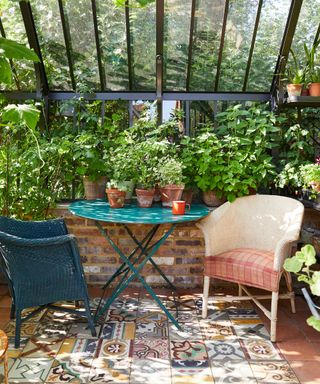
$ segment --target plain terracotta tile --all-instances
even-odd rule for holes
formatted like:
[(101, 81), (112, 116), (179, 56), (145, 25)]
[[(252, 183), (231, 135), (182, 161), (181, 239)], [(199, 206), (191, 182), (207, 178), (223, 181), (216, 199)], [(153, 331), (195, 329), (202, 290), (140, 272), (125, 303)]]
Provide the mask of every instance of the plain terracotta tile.
[(302, 384), (320, 384), (320, 366), (318, 362), (312, 361), (290, 361), (290, 364), (295, 373)]
[[(277, 345), (281, 352), (284, 356), (289, 362), (296, 360), (303, 361), (307, 360), (312, 361), (320, 362), (320, 356), (318, 352), (311, 343), (305, 340), (301, 340), (297, 341), (291, 340), (293, 341), (282, 341), (284, 342), (278, 341)], [(320, 363), (318, 368), (320, 369)]]

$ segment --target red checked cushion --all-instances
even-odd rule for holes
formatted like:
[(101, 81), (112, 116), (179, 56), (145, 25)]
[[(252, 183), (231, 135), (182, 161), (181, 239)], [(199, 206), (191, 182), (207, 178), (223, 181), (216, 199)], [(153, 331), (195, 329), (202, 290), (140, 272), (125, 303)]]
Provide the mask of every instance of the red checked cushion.
[(260, 288), (270, 291), (278, 291), (280, 276), (281, 278), (281, 273), (273, 270), (274, 253), (269, 251), (265, 251), (257, 249), (245, 248), (238, 248), (213, 256), (209, 256), (205, 257), (205, 276), (214, 277), (229, 281)]

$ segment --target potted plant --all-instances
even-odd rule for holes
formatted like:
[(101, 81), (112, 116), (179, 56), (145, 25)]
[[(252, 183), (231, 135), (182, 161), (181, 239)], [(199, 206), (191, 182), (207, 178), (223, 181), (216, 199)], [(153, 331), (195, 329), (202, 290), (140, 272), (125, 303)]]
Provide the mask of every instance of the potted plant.
[(308, 47), (304, 43), (304, 47), (306, 58), (306, 69), (307, 77), (310, 82), (308, 87), (310, 96), (320, 96), (320, 66), (316, 64), (317, 57), (316, 56), (316, 51), (320, 44), (320, 39), (316, 40), (309, 51)]
[(108, 182), (107, 185), (106, 191), (110, 207), (111, 208), (122, 208), (124, 207), (126, 194), (128, 188), (127, 184), (122, 181), (120, 181), (113, 179)]
[(311, 187), (313, 191), (317, 194), (320, 193), (320, 164), (316, 163), (312, 163), (310, 164), (306, 164), (301, 166), (300, 169), (301, 178), (302, 178), (304, 186), (309, 187)]
[(161, 195), (162, 207), (172, 207), (172, 202), (176, 200), (181, 200), (182, 195), (184, 187), (183, 180), (183, 167), (181, 162), (175, 157), (168, 156), (160, 160), (158, 167), (158, 177)]
[(292, 56), (293, 62), (292, 64), (287, 66), (286, 71), (286, 76), (282, 79), (287, 82), (287, 88), (288, 96), (300, 96), (302, 91), (303, 86), (305, 82), (305, 69), (301, 69), (298, 64), (295, 54), (293, 50), (290, 51)]

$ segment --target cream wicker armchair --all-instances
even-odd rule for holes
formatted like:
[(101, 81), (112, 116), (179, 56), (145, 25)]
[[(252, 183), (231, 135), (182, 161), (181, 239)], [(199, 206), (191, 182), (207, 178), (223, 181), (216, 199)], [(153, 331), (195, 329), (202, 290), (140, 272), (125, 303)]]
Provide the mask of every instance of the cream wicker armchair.
[[(196, 225), (204, 232), (206, 250), (205, 255), (204, 285), (202, 317), (207, 318), (207, 309), (210, 278), (214, 278), (239, 283), (239, 296), (232, 298), (242, 300), (250, 298), (259, 306), (271, 321), (271, 342), (276, 340), (277, 307), (279, 298), (289, 298), (291, 302), (292, 312), (295, 313), (295, 305), (290, 274), (282, 269), (284, 261), (290, 255), (292, 243), (298, 240), (303, 217), (304, 207), (300, 202), (290, 198), (271, 195), (256, 195), (239, 198), (234, 203), (225, 203)], [(272, 292), (272, 295), (252, 295), (246, 286), (256, 287)], [(288, 289), (288, 293), (279, 295), (279, 284), (282, 274), (284, 274)], [(267, 310), (258, 300), (271, 297), (271, 311)], [(243, 291), (248, 296), (242, 296)]]

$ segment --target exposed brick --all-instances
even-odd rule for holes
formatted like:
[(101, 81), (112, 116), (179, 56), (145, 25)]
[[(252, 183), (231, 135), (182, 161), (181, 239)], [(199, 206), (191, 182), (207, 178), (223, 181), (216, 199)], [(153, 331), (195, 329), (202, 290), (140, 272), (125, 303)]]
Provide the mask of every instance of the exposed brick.
[(175, 259), (177, 265), (178, 264), (202, 264), (203, 262), (203, 258), (198, 257), (194, 257), (188, 258), (190, 257), (186, 257), (182, 258), (180, 257)]
[(178, 239), (180, 240), (176, 240), (176, 245), (179, 246), (199, 246), (201, 245), (201, 241), (199, 240), (186, 240)]
[(190, 230), (190, 237), (192, 238), (196, 237), (199, 238), (203, 238), (203, 235), (201, 230)]
[(190, 273), (193, 274), (199, 274), (203, 273), (203, 266), (197, 266), (195, 267), (190, 267)]
[(96, 263), (101, 264), (99, 263), (106, 264), (115, 264), (117, 262), (117, 258), (115, 257), (96, 256), (90, 258), (92, 263)]
[(173, 265), (175, 260), (173, 257), (153, 257), (153, 260), (157, 263), (155, 264), (164, 265)]

